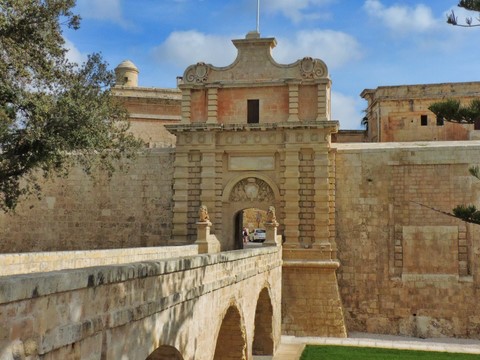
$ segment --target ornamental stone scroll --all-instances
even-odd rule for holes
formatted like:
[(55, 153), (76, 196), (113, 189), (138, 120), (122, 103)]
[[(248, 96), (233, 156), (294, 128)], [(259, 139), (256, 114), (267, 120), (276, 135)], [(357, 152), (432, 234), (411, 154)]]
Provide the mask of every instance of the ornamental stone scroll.
[(327, 76), (327, 70), (326, 66), (322, 61), (318, 59), (314, 59), (310, 57), (306, 57), (301, 60), (300, 64), (300, 68), (301, 76), (306, 79), (316, 79), (321, 78)]
[(206, 63), (200, 62), (196, 64), (189, 67), (185, 72), (184, 80), (188, 83), (191, 83), (202, 84), (207, 82), (210, 68)]

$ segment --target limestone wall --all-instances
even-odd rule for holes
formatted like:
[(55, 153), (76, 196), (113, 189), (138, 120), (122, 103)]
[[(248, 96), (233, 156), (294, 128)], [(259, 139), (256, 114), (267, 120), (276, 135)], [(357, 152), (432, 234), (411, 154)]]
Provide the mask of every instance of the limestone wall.
[(150, 147), (171, 147), (175, 145), (175, 137), (166, 130), (164, 125), (179, 122), (181, 118), (181, 92), (177, 89), (150, 88), (131, 86), (114, 86), (113, 91), (115, 97), (128, 109), (131, 124), (130, 131), (143, 140)]
[(168, 245), (171, 237), (172, 209), (172, 191), (173, 151), (168, 149), (150, 149), (135, 159), (126, 172), (118, 170), (110, 180), (99, 175), (94, 181), (78, 169), (74, 169), (68, 178), (56, 180), (45, 185), (43, 189), (43, 197), (40, 201), (34, 198), (21, 202), (16, 214), (10, 215), (0, 214), (0, 253), (4, 253), (123, 248)]
[[(263, 309), (270, 307), (270, 324), (261, 324), (268, 332), (270, 344), (276, 348), (280, 339), (281, 253), (278, 247), (265, 247), (245, 251), (116, 265), (0, 278), (0, 359), (42, 358), (47, 359), (144, 359), (161, 345), (168, 345), (178, 349), (185, 359), (212, 359), (221, 325), (227, 309), (234, 308), (241, 314), (236, 325), (242, 330), (241, 337), (247, 359), (252, 358), (252, 350), (260, 293), (264, 294)], [(233, 343), (229, 346), (243, 345)]]
[(458, 204), (467, 203), (479, 204), (480, 182), (468, 174), (468, 168), (479, 162), (480, 142), (465, 142), (374, 144), (336, 144), (336, 223), (338, 255), (341, 265), (338, 276), (348, 330), (427, 337), (446, 336), (480, 338), (480, 311), (478, 307), (480, 233), (479, 226), (468, 226), (463, 222), (425, 207), (429, 206), (447, 212)]
[(0, 254), (0, 276), (8, 276), (12, 275), (73, 269), (88, 267), (129, 263), (143, 261), (163, 259), (184, 256), (190, 256), (198, 254), (198, 245), (189, 245), (187, 246), (173, 246), (151, 247), (120, 249), (98, 250), (68, 251), (35, 252), (8, 254)]

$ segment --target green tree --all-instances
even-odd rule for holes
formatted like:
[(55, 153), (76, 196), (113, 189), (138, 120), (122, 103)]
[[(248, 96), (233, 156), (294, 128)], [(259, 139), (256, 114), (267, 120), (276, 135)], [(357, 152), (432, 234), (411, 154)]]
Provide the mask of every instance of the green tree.
[[(465, 24), (458, 23), (458, 19), (455, 14), (453, 10), (447, 16), (447, 23), (457, 26), (467, 27), (480, 26), (480, 23), (474, 23), (473, 17), (467, 17), (465, 20)], [(475, 11), (480, 12), (480, 0), (459, 0), (458, 6), (470, 11)], [(480, 21), (477, 17), (475, 20)]]
[(113, 74), (98, 54), (92, 54), (82, 66), (67, 61), (62, 32), (62, 26), (78, 30), (80, 18), (71, 12), (76, 0), (0, 0), (0, 208), (5, 211), (14, 209), (22, 195), (40, 194), (41, 177), (50, 177), (54, 174), (68, 174), (69, 167), (78, 162), (88, 174), (94, 169), (102, 169), (111, 174), (116, 159), (133, 156), (141, 146), (141, 142), (128, 133), (128, 114), (112, 95), (110, 90), (114, 80)]
[(447, 99), (447, 100), (431, 104), (428, 109), (433, 112), (437, 117), (449, 122), (462, 123), (466, 124), (473, 123), (480, 121), (480, 99), (476, 99), (472, 100), (470, 104), (463, 106), (460, 103), (460, 101), (451, 99)]

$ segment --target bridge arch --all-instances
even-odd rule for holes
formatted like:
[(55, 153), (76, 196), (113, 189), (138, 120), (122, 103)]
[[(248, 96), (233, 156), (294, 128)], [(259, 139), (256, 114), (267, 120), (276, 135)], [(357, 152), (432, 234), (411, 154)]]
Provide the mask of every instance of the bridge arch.
[(158, 348), (149, 355), (146, 359), (147, 360), (184, 360), (184, 359), (181, 353), (174, 347), (166, 345), (163, 345)]
[(222, 249), (229, 250), (239, 248), (238, 243), (239, 222), (238, 219), (239, 213), (245, 209), (250, 209), (252, 208), (267, 211), (269, 206), (273, 206), (278, 209), (280, 205), (280, 192), (276, 183), (268, 176), (254, 172), (248, 172), (237, 176), (231, 179), (224, 188), (222, 196)]
[(261, 291), (258, 298), (255, 312), (254, 329), (254, 336), (252, 350), (253, 355), (273, 355), (274, 351), (273, 328), (273, 308), (269, 290), (268, 287), (264, 287)]
[(236, 305), (230, 305), (226, 311), (222, 321), (218, 332), (214, 356), (214, 360), (237, 359), (241, 360), (246, 358), (247, 348), (246, 333), (243, 320), (238, 308)]

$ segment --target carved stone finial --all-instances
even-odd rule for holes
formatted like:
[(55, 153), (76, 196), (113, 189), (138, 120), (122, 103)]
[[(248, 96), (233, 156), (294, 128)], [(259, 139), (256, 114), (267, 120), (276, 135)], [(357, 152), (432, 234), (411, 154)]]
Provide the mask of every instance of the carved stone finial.
[(210, 220), (209, 217), (208, 210), (206, 206), (205, 205), (201, 205), (199, 209), (199, 222), (207, 222)]
[(276, 218), (275, 207), (270, 205), (267, 211), (266, 218), (267, 216), (266, 222), (271, 223), (275, 223), (277, 222)]

